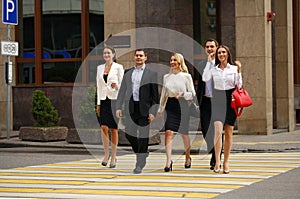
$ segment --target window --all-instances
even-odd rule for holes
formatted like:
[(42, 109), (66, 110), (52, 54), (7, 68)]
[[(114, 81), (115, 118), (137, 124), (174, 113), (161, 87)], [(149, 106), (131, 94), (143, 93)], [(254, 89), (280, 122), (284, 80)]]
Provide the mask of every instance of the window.
[(203, 45), (206, 39), (210, 38), (214, 38), (217, 39), (217, 18), (216, 14), (217, 10), (217, 1), (215, 0), (194, 0), (194, 25), (195, 29), (194, 32), (194, 37), (197, 41), (199, 43)]
[[(17, 36), (20, 47), (20, 55), (17, 60), (18, 76), (18, 80), (17, 84), (36, 84), (34, 85), (48, 84), (73, 83), (78, 76), (81, 81), (85, 81), (90, 78), (85, 78), (81, 75), (86, 73), (87, 68), (79, 69), (87, 53), (82, 52), (89, 52), (96, 46), (103, 41), (104, 29), (104, 0), (41, 0), (23, 0), (21, 6), (19, 6), (19, 14), (22, 22), (19, 25)], [(89, 33), (89, 39), (85, 39), (86, 37)]]

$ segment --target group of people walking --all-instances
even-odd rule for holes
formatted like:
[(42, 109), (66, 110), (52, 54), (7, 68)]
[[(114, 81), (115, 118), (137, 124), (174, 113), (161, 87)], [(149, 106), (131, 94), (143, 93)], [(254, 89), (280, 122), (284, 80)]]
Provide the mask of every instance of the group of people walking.
[[(200, 108), (200, 113), (201, 129), (204, 137), (207, 144), (208, 152), (212, 154), (210, 165), (210, 169), (219, 174), (221, 167), (221, 154), (223, 144), (224, 150), (223, 173), (229, 173), (229, 166), (228, 161), (232, 143), (232, 137), (233, 129), (236, 118), (235, 111), (230, 107), (231, 96), (236, 84), (240, 89), (242, 86), (241, 63), (237, 61), (233, 64), (231, 54), (229, 48), (223, 45), (219, 46), (217, 40), (210, 39), (205, 42), (205, 48), (208, 58), (196, 66), (196, 75), (199, 80), (197, 91), (195, 89), (192, 77), (188, 70), (183, 55), (179, 53), (172, 53), (170, 60), (170, 71), (163, 76), (163, 84), (159, 100), (157, 73), (150, 68), (146, 63), (147, 59), (147, 52), (143, 49), (136, 49), (134, 56), (135, 66), (125, 71), (124, 72), (123, 66), (115, 62), (116, 53), (112, 47), (106, 46), (103, 51), (103, 56), (105, 63), (97, 66), (97, 112), (100, 116), (101, 134), (104, 151), (104, 157), (102, 161), (102, 166), (107, 166), (110, 160), (109, 168), (115, 168), (117, 163), (116, 157), (118, 141), (118, 123), (120, 118), (124, 116), (124, 121), (126, 137), (130, 143), (133, 150), (136, 155), (136, 165), (132, 172), (136, 174), (141, 173), (146, 164), (146, 160), (149, 154), (148, 149), (150, 123), (154, 120), (155, 116), (161, 118), (165, 117), (164, 130), (165, 128), (165, 139), (166, 161), (164, 169), (165, 172), (172, 171), (173, 162), (172, 159), (172, 143), (174, 132), (178, 132), (181, 136), (184, 144), (185, 156), (184, 168), (191, 168), (192, 162), (190, 151), (191, 146), (189, 135), (189, 101), (197, 97)], [(108, 132), (109, 128), (111, 132), (111, 157), (109, 151), (109, 144), (110, 142)], [(224, 145), (222, 142), (222, 134), (224, 128)], [(159, 104), (158, 108), (153, 108), (156, 104)]]

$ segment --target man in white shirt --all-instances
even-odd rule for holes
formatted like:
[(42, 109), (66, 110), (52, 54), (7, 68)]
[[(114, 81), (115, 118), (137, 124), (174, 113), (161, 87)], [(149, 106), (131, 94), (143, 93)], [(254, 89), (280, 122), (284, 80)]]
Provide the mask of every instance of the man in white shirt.
[(214, 39), (208, 39), (205, 43), (205, 50), (208, 56), (206, 60), (202, 60), (196, 67), (195, 74), (199, 76), (195, 79), (199, 79), (197, 89), (196, 94), (197, 92), (197, 97), (200, 108), (200, 118), (201, 130), (204, 138), (207, 144), (207, 151), (212, 154), (210, 162), (210, 169), (213, 170), (215, 165), (215, 161), (214, 140), (214, 127), (211, 123), (211, 113), (212, 115), (211, 102), (213, 84), (212, 80), (207, 82), (206, 83), (202, 81), (202, 75), (205, 68), (208, 64), (210, 68), (215, 67), (215, 61), (216, 51), (218, 46), (218, 42)]
[(157, 110), (151, 109), (152, 105), (158, 104), (158, 96), (157, 73), (151, 70), (145, 63), (147, 59), (147, 53), (142, 49), (137, 49), (135, 52), (135, 66), (125, 72), (123, 79), (117, 99), (116, 106), (116, 115), (119, 119), (122, 115), (122, 106), (124, 102), (125, 128), (126, 137), (131, 144), (132, 148), (136, 155), (136, 166), (132, 173), (138, 174), (141, 173), (146, 163), (146, 159), (148, 155), (148, 148), (150, 124), (153, 120)]

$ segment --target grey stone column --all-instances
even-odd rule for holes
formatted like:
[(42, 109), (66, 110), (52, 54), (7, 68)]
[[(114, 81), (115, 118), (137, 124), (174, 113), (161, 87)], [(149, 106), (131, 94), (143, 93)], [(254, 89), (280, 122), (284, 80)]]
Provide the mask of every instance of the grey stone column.
[(266, 21), (266, 16), (267, 12), (271, 11), (271, 0), (261, 0), (257, 1), (239, 0), (235, 2), (236, 24), (236, 59), (241, 61), (242, 65), (242, 72), (245, 89), (249, 92), (253, 100), (253, 105), (245, 109), (242, 116), (238, 120), (238, 128), (239, 134), (272, 134), (273, 125), (272, 94), (272, 44), (271, 23)]
[(293, 66), (293, 31), (292, 8), (292, 0), (275, 0), (274, 3), (274, 10), (276, 10), (275, 27), (275, 50), (276, 54), (275, 58), (276, 62), (276, 108), (277, 128), (283, 128), (292, 131), (295, 129), (295, 122), (294, 99), (294, 89)]

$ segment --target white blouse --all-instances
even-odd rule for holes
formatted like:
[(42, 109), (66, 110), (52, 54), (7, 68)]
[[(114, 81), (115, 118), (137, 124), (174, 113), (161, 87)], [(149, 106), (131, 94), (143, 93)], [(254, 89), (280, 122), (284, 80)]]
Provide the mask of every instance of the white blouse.
[(235, 88), (235, 85), (237, 85), (239, 89), (242, 87), (242, 77), (241, 73), (238, 73), (237, 68), (238, 70), (237, 66), (228, 64), (227, 65), (223, 70), (219, 68), (219, 65), (210, 69), (206, 66), (203, 73), (202, 80), (205, 82), (209, 81), (212, 77), (213, 78), (214, 84), (214, 88), (217, 90), (229, 90)]
[(164, 75), (163, 82), (163, 86), (161, 94), (160, 102), (160, 106), (159, 107), (158, 112), (163, 112), (165, 108), (167, 101), (168, 97), (175, 97), (178, 93), (179, 92), (183, 92), (183, 97), (187, 100), (192, 100), (196, 93), (195, 94), (195, 89), (193, 83), (192, 76), (188, 73), (180, 72), (176, 74), (171, 73)]

